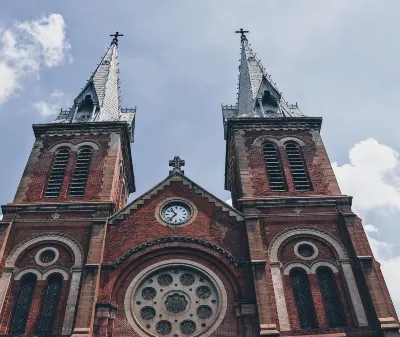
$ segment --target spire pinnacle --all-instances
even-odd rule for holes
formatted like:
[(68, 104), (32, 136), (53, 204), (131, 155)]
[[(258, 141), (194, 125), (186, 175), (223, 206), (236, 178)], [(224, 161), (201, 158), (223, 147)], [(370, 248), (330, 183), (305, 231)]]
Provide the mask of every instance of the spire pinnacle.
[(246, 41), (247, 41), (247, 37), (246, 37), (245, 33), (249, 33), (250, 32), (242, 29), (244, 28), (240, 28), (240, 30), (234, 32), (236, 33), (240, 33), (241, 35), (241, 42)]
[(118, 37), (123, 36), (124, 36), (123, 34), (119, 34), (118, 30), (115, 34), (112, 34), (109, 36), (114, 37), (111, 43), (111, 45), (116, 44), (114, 45), (118, 45)]

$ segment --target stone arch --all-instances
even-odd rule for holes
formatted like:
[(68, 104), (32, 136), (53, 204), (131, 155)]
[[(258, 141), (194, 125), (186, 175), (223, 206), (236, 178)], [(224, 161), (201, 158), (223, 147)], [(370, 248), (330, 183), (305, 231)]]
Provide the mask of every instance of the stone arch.
[(63, 141), (65, 142), (60, 142), (53, 145), (48, 149), (49, 152), (53, 152), (53, 153), (57, 151), (58, 149), (62, 147), (66, 147), (70, 149), (70, 151), (74, 151), (75, 147), (72, 143)]
[(94, 150), (98, 150), (100, 147), (96, 142), (92, 141), (85, 141), (80, 143), (75, 146), (75, 150), (78, 151), (83, 147), (88, 146), (92, 148)]
[(67, 245), (72, 251), (74, 255), (74, 267), (81, 267), (83, 263), (83, 252), (82, 248), (78, 242), (74, 238), (70, 236), (65, 234), (55, 233), (46, 233), (42, 234), (39, 234), (28, 238), (19, 244), (11, 251), (6, 260), (5, 267), (14, 268), (17, 260), (21, 253), (31, 246), (35, 244), (47, 241), (54, 241), (63, 243)]
[(280, 145), (280, 141), (277, 139), (272, 137), (266, 136), (259, 136), (253, 141), (252, 145), (255, 146), (262, 147), (263, 145), (263, 143), (268, 142), (268, 141), (274, 143), (277, 147)]
[[(80, 284), (84, 255), (83, 250), (79, 242), (69, 235), (57, 233), (44, 233), (36, 235), (30, 237), (20, 243), (11, 251), (6, 260), (4, 271), (0, 279), (0, 312), (3, 306), (5, 297), (15, 268), (15, 264), (19, 256), (28, 248), (38, 243), (49, 241), (50, 242), (58, 242), (67, 245), (72, 251), (74, 255), (74, 265), (71, 269), (71, 281), (64, 318), (62, 330), (62, 335), (71, 335), (76, 307)], [(59, 273), (63, 274), (60, 268), (57, 268)], [(40, 272), (40, 278), (42, 278), (42, 274)], [(64, 272), (68, 277), (68, 273)]]
[(311, 274), (312, 271), (308, 265), (302, 262), (290, 262), (292, 263), (288, 263), (284, 268), (283, 273), (285, 275), (289, 275), (292, 269), (300, 269), (304, 270), (307, 274)]
[(312, 236), (319, 238), (329, 243), (333, 247), (337, 254), (340, 260), (345, 260), (348, 258), (346, 250), (344, 246), (333, 236), (329, 232), (319, 229), (312, 227), (293, 227), (285, 230), (276, 235), (272, 241), (268, 250), (268, 254), (271, 262), (279, 262), (278, 255), (279, 249), (284, 242), (288, 239), (293, 236), (301, 235)]
[(65, 268), (59, 267), (55, 267), (57, 268), (52, 268), (45, 271), (42, 275), (42, 280), (46, 280), (50, 275), (55, 274), (60, 274), (63, 278), (64, 281), (69, 280), (69, 276), (68, 272)]
[[(351, 265), (345, 247), (332, 235), (328, 232), (314, 227), (292, 227), (284, 230), (275, 236), (270, 245), (268, 252), (269, 260), (270, 258), (272, 280), (276, 301), (279, 322), (282, 331), (289, 331), (290, 327), (288, 311), (286, 304), (284, 289), (282, 281), (281, 266), (278, 257), (279, 249), (284, 242), (290, 238), (297, 235), (312, 236), (320, 239), (328, 243), (336, 251), (339, 261), (350, 295), (353, 306), (359, 326), (368, 326), (368, 322), (364, 308)], [(334, 264), (326, 261), (316, 261), (312, 266), (310, 271), (315, 273), (318, 267), (326, 266), (334, 270), (338, 270)], [(290, 266), (296, 266), (297, 261), (285, 267), (284, 273), (290, 271)], [(300, 263), (300, 267), (304, 268), (303, 264)]]
[(334, 273), (338, 273), (339, 271), (339, 270), (335, 264), (329, 261), (314, 261), (316, 262), (312, 263), (311, 269), (311, 273), (315, 275), (317, 271), (320, 267), (324, 267), (329, 269)]
[(25, 268), (21, 270), (15, 275), (14, 280), (19, 280), (25, 275), (30, 273), (36, 275), (38, 281), (42, 280), (42, 272), (37, 268), (29, 267), (31, 268)]
[(280, 142), (282, 145), (286, 145), (284, 144), (291, 141), (296, 143), (300, 146), (305, 146), (305, 145), (304, 141), (299, 138), (295, 137), (291, 136), (293, 137), (285, 137), (280, 139)]

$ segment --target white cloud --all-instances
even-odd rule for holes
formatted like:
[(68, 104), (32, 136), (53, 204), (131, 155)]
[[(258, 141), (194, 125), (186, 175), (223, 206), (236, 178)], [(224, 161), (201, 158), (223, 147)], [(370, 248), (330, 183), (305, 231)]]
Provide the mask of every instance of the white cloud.
[[(390, 214), (390, 209), (394, 207), (400, 210), (400, 195), (399, 186), (400, 176), (399, 171), (400, 163), (397, 152), (390, 147), (379, 143), (374, 139), (370, 138), (354, 145), (349, 154), (350, 163), (340, 166), (336, 163), (332, 164), (340, 186), (343, 193), (354, 196), (353, 204), (356, 211), (362, 214), (379, 210), (383, 210), (386, 214)], [(379, 234), (379, 230), (375, 225), (367, 224), (363, 226), (367, 233), (370, 244), (376, 258), (381, 264), (387, 285), (393, 300), (397, 307), (400, 307), (400, 289), (397, 282), (400, 278), (400, 256), (396, 256), (395, 247), (392, 243), (384, 241), (384, 239), (379, 240), (371, 236)], [(397, 236), (399, 229), (393, 228), (392, 232), (396, 231)]]
[(63, 92), (56, 90), (50, 95), (50, 96), (48, 101), (41, 101), (33, 104), (33, 106), (39, 113), (41, 115), (44, 117), (54, 115), (59, 112), (60, 109), (68, 105), (68, 98), (66, 98)]
[(332, 164), (341, 189), (343, 193), (354, 196), (354, 209), (362, 214), (366, 211), (382, 206), (394, 206), (400, 209), (400, 177), (399, 172), (400, 164), (397, 152), (388, 146), (381, 144), (374, 139), (370, 138), (354, 145), (349, 154), (350, 163), (339, 166), (335, 162)]
[(15, 24), (11, 29), (0, 31), (0, 104), (10, 97), (16, 90), (22, 88), (21, 82), (23, 78), (29, 74), (34, 74), (39, 75), (41, 69), (54, 67), (62, 63), (68, 55), (68, 51), (71, 46), (67, 43), (65, 34), (66, 26), (63, 17), (59, 14), (50, 14), (37, 20), (33, 20)]

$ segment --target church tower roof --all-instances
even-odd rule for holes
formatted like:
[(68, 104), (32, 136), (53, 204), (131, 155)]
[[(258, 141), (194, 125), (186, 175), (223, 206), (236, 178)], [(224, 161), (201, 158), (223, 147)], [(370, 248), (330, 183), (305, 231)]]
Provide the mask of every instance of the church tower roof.
[(54, 122), (59, 123), (105, 122), (110, 122), (121, 121), (126, 122), (133, 128), (136, 109), (121, 109), (120, 104), (119, 72), (118, 65), (118, 36), (124, 36), (117, 33), (110, 36), (114, 37), (109, 47), (100, 62), (83, 88), (75, 99), (72, 108), (67, 110), (62, 110)]
[(262, 117), (266, 118), (283, 117), (302, 117), (304, 116), (296, 104), (290, 104), (285, 101), (271, 77), (261, 63), (257, 56), (253, 51), (249, 42), (245, 34), (249, 31), (240, 30), (235, 33), (241, 33), (241, 57), (239, 69), (239, 77), (238, 100), (236, 106), (223, 106), (224, 121), (228, 118), (243, 117)]

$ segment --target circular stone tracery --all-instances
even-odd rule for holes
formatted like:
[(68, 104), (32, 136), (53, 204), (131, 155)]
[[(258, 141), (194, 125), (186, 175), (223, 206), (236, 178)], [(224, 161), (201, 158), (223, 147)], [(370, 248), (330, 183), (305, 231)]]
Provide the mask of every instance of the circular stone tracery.
[(146, 275), (139, 282), (133, 290), (131, 301), (131, 313), (138, 326), (150, 336), (185, 337), (198, 336), (210, 329), (218, 319), (222, 308), (220, 289), (213, 280), (205, 273), (193, 267), (185, 265), (172, 265), (174, 266), (161, 268)]

